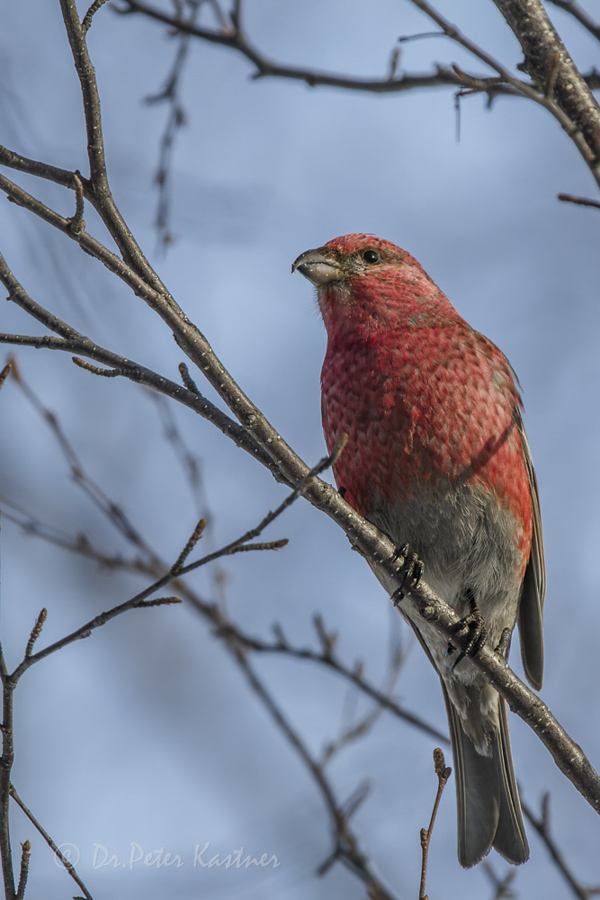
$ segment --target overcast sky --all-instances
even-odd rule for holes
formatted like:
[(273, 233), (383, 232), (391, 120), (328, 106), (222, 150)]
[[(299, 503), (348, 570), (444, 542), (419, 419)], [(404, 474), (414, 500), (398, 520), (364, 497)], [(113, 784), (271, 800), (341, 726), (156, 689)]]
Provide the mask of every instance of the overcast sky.
[[(88, 40), (101, 92), (109, 176), (115, 198), (136, 237), (181, 306), (206, 334), (220, 358), (288, 442), (312, 465), (324, 454), (319, 407), (319, 373), (326, 339), (309, 283), (289, 271), (296, 255), (345, 232), (373, 232), (413, 253), (469, 322), (503, 348), (520, 378), (541, 496), (548, 575), (544, 700), (596, 765), (600, 759), (596, 634), (600, 632), (599, 364), (599, 212), (557, 202), (558, 192), (594, 196), (594, 183), (572, 144), (547, 112), (522, 100), (500, 98), (489, 112), (482, 96), (462, 99), (458, 142), (453, 94), (447, 88), (379, 97), (271, 79), (251, 80), (251, 65), (224, 48), (192, 42), (181, 91), (188, 124), (177, 136), (172, 173), (171, 245), (166, 256), (157, 249), (155, 173), (168, 108), (143, 102), (163, 87), (177, 47), (163, 27), (137, 16), (117, 16), (107, 5), (95, 17)], [(360, 898), (363, 888), (339, 865), (319, 880), (314, 873), (331, 849), (329, 825), (318, 790), (217, 639), (191, 609), (173, 607), (129, 613), (28, 671), (17, 691), (15, 786), (57, 843), (77, 845), (81, 874), (95, 898)], [(172, 409), (182, 434), (201, 465), (206, 496), (199, 510), (149, 394), (120, 380), (98, 379), (72, 366), (67, 354), (19, 349), (20, 372), (59, 419), (90, 474), (168, 561), (175, 559), (200, 513), (211, 511), (213, 546), (228, 542), (255, 524), (286, 495), (267, 473), (208, 424), (183, 409)], [(291, 538), (278, 554), (247, 554), (222, 564), (228, 610), (248, 631), (267, 638), (276, 620), (297, 646), (317, 645), (311, 619), (317, 611), (340, 635), (339, 652), (349, 664), (361, 657), (375, 683), (384, 677), (390, 646), (400, 639), (408, 654), (397, 692), (403, 704), (443, 731), (447, 730), (438, 679), (368, 569), (333, 523), (301, 501), (270, 527), (265, 539)], [(31, 296), (99, 342), (176, 379), (181, 354), (161, 321), (98, 263), (23, 210), (3, 202), (0, 206), (1, 250)], [(0, 142), (28, 156), (87, 173), (79, 88), (56, 1), (31, 0), (26, 4), (4, 4), (0, 13)], [(368, 778), (373, 790), (353, 822), (380, 876), (398, 896), (416, 896), (420, 863), (419, 829), (427, 823), (436, 786), (432, 770), (433, 739), (384, 714), (371, 732), (332, 763), (330, 776), (342, 799)], [(368, 77), (384, 77), (397, 37), (432, 29), (408, 1), (246, 0), (245, 26), (256, 45), (277, 61)], [(141, 579), (105, 571), (22, 532), (5, 518), (2, 539), (2, 632), (9, 663), (17, 664), (40, 607), (49, 608), (42, 641), (55, 640), (143, 587)], [(66, 533), (84, 532), (106, 553), (128, 550), (75, 483), (48, 428), (11, 382), (0, 396), (0, 493)], [(516, 772), (525, 801), (537, 810), (543, 793), (550, 790), (553, 833), (581, 882), (599, 884), (600, 822), (525, 725), (510, 716)], [(370, 707), (332, 674), (291, 660), (259, 659), (256, 666), (313, 752)], [(457, 863), (454, 785), (448, 785), (431, 848), (428, 893), (437, 897), (494, 895), (482, 867), (464, 872)], [(518, 44), (490, 1), (447, 2), (437, 6), (509, 66), (520, 60)], [(14, 814), (14, 840), (33, 839), (29, 897), (69, 898), (74, 888), (26, 820)], [(532, 858), (512, 883), (518, 896), (557, 899), (571, 896), (530, 827)], [(429, 71), (436, 60), (482, 71), (465, 53), (439, 37), (404, 44), (400, 65), (408, 72)], [(279, 865), (230, 870), (193, 864), (195, 848), (211, 843), (207, 854), (275, 855)], [(582, 70), (598, 65), (598, 45), (555, 8), (549, 9)], [(60, 188), (15, 175), (16, 179), (66, 216), (73, 212), (73, 196)], [(20, 311), (5, 303), (0, 313), (2, 331), (40, 332)], [(182, 866), (144, 865), (137, 848), (181, 855)], [(214, 568), (189, 582), (206, 598), (217, 597)], [(86, 208), (87, 230), (103, 240), (102, 225)], [(125, 866), (103, 865), (105, 849)], [(507, 867), (494, 853), (489, 859), (499, 874)]]

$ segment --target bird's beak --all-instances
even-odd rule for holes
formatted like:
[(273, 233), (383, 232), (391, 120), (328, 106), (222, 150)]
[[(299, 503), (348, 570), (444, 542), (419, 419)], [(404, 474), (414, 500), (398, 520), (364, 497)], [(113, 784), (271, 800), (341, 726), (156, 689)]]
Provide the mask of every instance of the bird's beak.
[(291, 268), (292, 273), (297, 270), (315, 286), (319, 287), (339, 281), (344, 277), (342, 267), (332, 251), (327, 248), (320, 248), (306, 251), (295, 260)]

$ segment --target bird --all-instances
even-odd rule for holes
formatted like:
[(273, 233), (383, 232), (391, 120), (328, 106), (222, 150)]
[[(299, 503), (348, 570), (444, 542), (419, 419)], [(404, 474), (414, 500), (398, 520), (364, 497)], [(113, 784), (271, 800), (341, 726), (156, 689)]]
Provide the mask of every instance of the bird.
[[(484, 641), (506, 652), (517, 621), (524, 674), (535, 689), (541, 689), (544, 663), (542, 619), (546, 580), (538, 487), (523, 423), (519, 381), (501, 349), (466, 322), (413, 256), (389, 241), (366, 234), (348, 234), (301, 254), (291, 265), (316, 287), (318, 304), (327, 334), (327, 347), (321, 374), (321, 410), (325, 439), (330, 454), (343, 434), (348, 439), (333, 468), (337, 489), (357, 512), (385, 532), (404, 555), (409, 547), (419, 573), (424, 566), (426, 582), (460, 615), (462, 631), (472, 635), (469, 649), (473, 655)], [(482, 860), (492, 847), (511, 863), (519, 865), (530, 857), (511, 753), (506, 704), (475, 666), (441, 636), (432, 624), (399, 604), (440, 678), (447, 713), (456, 778), (458, 861), (467, 869)], [(398, 585), (374, 568), (376, 575), (391, 595)]]

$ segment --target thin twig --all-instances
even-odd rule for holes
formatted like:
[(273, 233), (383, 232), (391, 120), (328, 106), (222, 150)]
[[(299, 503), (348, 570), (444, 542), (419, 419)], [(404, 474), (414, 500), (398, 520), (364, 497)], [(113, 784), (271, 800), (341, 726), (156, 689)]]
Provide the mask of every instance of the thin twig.
[[(279, 65), (268, 59), (250, 43), (246, 35), (234, 19), (232, 31), (214, 31), (196, 26), (187, 26), (171, 16), (141, 0), (124, 0), (125, 5), (120, 11), (140, 13), (203, 40), (224, 45), (246, 57), (256, 68), (255, 78), (276, 77), (302, 81), (312, 86), (325, 85), (357, 91), (388, 93), (425, 87), (447, 85), (460, 87), (460, 81), (454, 69), (437, 65), (435, 75), (405, 75), (396, 79), (385, 78), (381, 80), (357, 79), (333, 75), (319, 71)], [(511, 72), (488, 53), (464, 35), (426, 0), (411, 0), (415, 5), (439, 25), (445, 35), (466, 49), (481, 61), (496, 71), (501, 77), (501, 82), (494, 85), (493, 94), (507, 93), (524, 97), (544, 107), (553, 115), (575, 144), (599, 185), (600, 181), (600, 168), (597, 164), (595, 151), (591, 149), (578, 125), (574, 125), (568, 114), (558, 105), (538, 91), (533, 84), (514, 77)], [(473, 81), (480, 84), (479, 91), (490, 91), (490, 86), (485, 77), (473, 76)], [(589, 118), (594, 116), (591, 104), (587, 109)], [(583, 85), (583, 77), (577, 73)]]
[(43, 607), (38, 616), (36, 622), (30, 634), (30, 636), (26, 646), (25, 655), (26, 658), (31, 656), (35, 642), (36, 642), (40, 635), (47, 616), (47, 610)]
[(191, 376), (188, 368), (186, 364), (182, 362), (179, 365), (179, 369), (183, 383), (187, 389), (194, 393), (200, 393), (195, 382)]
[(76, 356), (72, 356), (73, 363), (79, 367), (91, 373), (102, 377), (111, 378), (119, 376), (123, 376), (127, 377), (127, 373), (121, 369), (114, 368), (110, 369), (103, 368), (93, 365), (87, 361)]
[[(180, 30), (178, 46), (173, 64), (162, 91), (145, 99), (148, 104), (154, 104), (165, 102), (169, 103), (169, 110), (159, 149), (159, 160), (154, 182), (158, 185), (158, 201), (155, 221), (160, 249), (164, 252), (174, 239), (170, 227), (171, 183), (171, 168), (176, 136), (178, 132), (186, 124), (186, 117), (180, 97), (182, 79), (190, 43), (190, 34)], [(179, 10), (178, 21), (184, 21), (193, 26), (196, 22), (203, 0), (188, 0), (189, 15), (183, 20), (183, 7)]]
[(580, 900), (589, 900), (590, 897), (600, 895), (600, 886), (586, 887), (579, 883), (568, 866), (562, 853), (550, 833), (550, 814), (549, 810), (550, 796), (547, 792), (542, 799), (540, 817), (536, 816), (531, 808), (522, 801), (523, 812), (544, 843), (553, 861), (574, 894)]
[(125, 265), (137, 274), (143, 283), (159, 293), (164, 304), (168, 307), (176, 308), (176, 304), (168, 291), (145, 257), (117, 207), (110, 189), (106, 168), (100, 101), (94, 68), (88, 52), (84, 30), (81, 25), (75, 0), (59, 0), (66, 32), (80, 85), (85, 120), (90, 178), (84, 185), (87, 197), (94, 206), (121, 252)]
[[(385, 705), (376, 701), (373, 706), (359, 721), (345, 729), (337, 739), (326, 745), (319, 763), (323, 768), (331, 761), (334, 756), (353, 742), (369, 733), (373, 726), (386, 709)], [(392, 655), (384, 683), (380, 692), (382, 696), (391, 698), (397, 681), (404, 663), (403, 653), (397, 652)]]
[(564, 193), (558, 194), (559, 201), (572, 203), (578, 205), (600, 209), (600, 201), (587, 198), (579, 197)]
[[(272, 459), (258, 444), (246, 427), (241, 426), (196, 390), (192, 391), (151, 370), (100, 346), (51, 313), (31, 298), (9, 268), (4, 258), (0, 253), (0, 280), (9, 292), (10, 299), (26, 312), (61, 337), (20, 335), (0, 333), (0, 343), (54, 349), (71, 353), (80, 353), (111, 367), (133, 382), (143, 384), (191, 408), (202, 417), (210, 421), (235, 443), (260, 460), (273, 474), (276, 480), (285, 481)], [(84, 233), (82, 240), (89, 236)]]
[(249, 60), (255, 67), (253, 78), (275, 77), (301, 81), (311, 86), (321, 85), (375, 93), (392, 93), (424, 87), (456, 86), (456, 79), (450, 68), (437, 65), (435, 73), (407, 75), (392, 80), (388, 78), (378, 79), (353, 78), (306, 68), (282, 65), (269, 59), (251, 44), (245, 33), (240, 29), (240, 19), (234, 12), (231, 17), (232, 28), (217, 31), (190, 24), (140, 0), (123, 0), (124, 4), (119, 11), (130, 13), (138, 13), (168, 25), (175, 30), (206, 41), (227, 47), (238, 52)]
[(419, 894), (419, 900), (428, 900), (425, 891), (429, 847), (436, 817), (444, 788), (452, 772), (451, 768), (446, 766), (443, 752), (440, 748), (436, 748), (433, 753), (434, 765), (434, 769), (438, 779), (438, 786), (428, 829), (422, 828), (420, 834), (420, 840), (422, 851), (422, 857), (421, 874)]
[(83, 221), (84, 205), (84, 189), (80, 174), (77, 171), (73, 176), (73, 180), (76, 198), (76, 208), (74, 216), (69, 219), (69, 225), (71, 232), (75, 237), (79, 237), (85, 228), (85, 222)]
[(95, 0), (88, 9), (81, 23), (82, 31), (85, 35), (91, 26), (93, 17), (98, 10), (108, 1), (106, 0)]
[(21, 845), (22, 849), (19, 880), (16, 895), (16, 900), (23, 900), (28, 879), (29, 867), (31, 852), (31, 843), (27, 838)]
[[(152, 391), (149, 396), (154, 401), (160, 417), (164, 435), (166, 439), (171, 446), (182, 469), (195, 504), (197, 515), (206, 519), (208, 525), (210, 526), (211, 518), (206, 494), (201, 475), (201, 465), (199, 456), (187, 446), (177, 422), (172, 404), (169, 403), (165, 395)], [(194, 384), (194, 393), (199, 393), (197, 388)], [(192, 389), (186, 384), (187, 389)], [(208, 532), (210, 536), (210, 527)]]
[(86, 886), (79, 876), (73, 864), (67, 859), (53, 840), (22, 800), (12, 784), (10, 786), (10, 795), (46, 842), (55, 855), (60, 861), (71, 877), (76, 883), (83, 893), (86, 900), (94, 900)]
[(200, 519), (186, 544), (177, 560), (171, 569), (171, 573), (176, 577), (181, 574), (185, 561), (196, 545), (201, 538), (206, 526), (206, 519)]
[(488, 857), (482, 861), (481, 866), (494, 887), (495, 892), (492, 900), (515, 900), (516, 895), (511, 888), (511, 884), (515, 879), (518, 869), (509, 866), (503, 878), (497, 875)]
[[(320, 765), (315, 761), (304, 743), (264, 685), (245, 655), (237, 650), (236, 658), (252, 689), (257, 694), (275, 722), (308, 768), (319, 787), (334, 829), (335, 847), (327, 862), (327, 868), (334, 860), (339, 860), (365, 884), (373, 897), (383, 900), (392, 900), (392, 896), (375, 875), (367, 859), (359, 847), (357, 837), (348, 828), (348, 815), (337, 801), (331, 786), (326, 778)], [(320, 866), (319, 874), (324, 874), (324, 866)], [(351, 808), (356, 809), (356, 804)]]
[(34, 654), (25, 657), (10, 676), (12, 680), (16, 683), (24, 673), (34, 664), (63, 648), (79, 640), (89, 637), (93, 631), (120, 615), (132, 609), (181, 603), (181, 599), (172, 597), (158, 598), (146, 603), (148, 597), (163, 587), (170, 581), (172, 576), (169, 572), (140, 592), (122, 603), (98, 615), (73, 632)]

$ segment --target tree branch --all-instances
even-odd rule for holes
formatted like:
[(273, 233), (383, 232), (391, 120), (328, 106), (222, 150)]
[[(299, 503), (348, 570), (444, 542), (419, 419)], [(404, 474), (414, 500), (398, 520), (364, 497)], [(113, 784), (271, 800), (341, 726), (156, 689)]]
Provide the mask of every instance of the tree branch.
[(528, 805), (522, 801), (523, 812), (530, 823), (534, 828), (545, 845), (554, 863), (575, 896), (581, 900), (589, 900), (593, 896), (600, 895), (600, 887), (585, 887), (577, 881), (567, 864), (562, 853), (550, 834), (549, 796), (547, 792), (542, 799), (540, 817), (536, 816)]
[[(576, 75), (581, 101), (578, 105), (585, 114), (571, 117), (573, 104), (557, 104), (545, 94), (546, 76), (541, 87), (534, 80), (533, 84), (518, 79), (488, 53), (464, 35), (426, 0), (410, 0), (442, 29), (442, 33), (463, 47), (499, 74), (500, 79), (492, 81), (486, 76), (463, 73), (455, 67), (437, 66), (434, 74), (392, 76), (384, 80), (364, 79), (334, 75), (316, 70), (279, 65), (262, 55), (249, 41), (237, 17), (233, 17), (232, 28), (216, 31), (185, 23), (140, 0), (122, 0), (127, 5), (117, 10), (123, 13), (139, 13), (168, 25), (175, 30), (209, 42), (228, 47), (246, 57), (256, 68), (255, 78), (276, 77), (302, 81), (312, 86), (323, 85), (351, 90), (378, 93), (395, 93), (418, 88), (443, 86), (468, 87), (467, 93), (486, 92), (490, 98), (498, 94), (509, 94), (523, 97), (543, 106), (552, 114), (574, 143), (600, 186), (600, 169), (597, 158), (596, 144), (589, 144), (588, 137), (594, 133), (595, 103), (589, 89), (600, 87), (600, 79), (594, 70), (586, 79), (576, 70), (565, 51)], [(530, 0), (543, 10), (538, 0)], [(521, 0), (508, 0), (518, 6)]]
[(251, 434), (214, 405), (195, 388), (185, 387), (137, 363), (103, 348), (47, 310), (30, 297), (9, 268), (4, 258), (0, 253), (0, 280), (9, 293), (9, 299), (42, 324), (63, 337), (20, 335), (0, 332), (0, 343), (58, 350), (84, 355), (114, 369), (120, 376), (153, 389), (192, 409), (202, 417), (210, 421), (239, 446), (258, 459), (271, 470), (277, 480), (281, 480), (271, 459), (258, 445)]
[(373, 93), (396, 93), (422, 87), (460, 86), (460, 82), (451, 68), (443, 66), (436, 66), (436, 72), (429, 74), (404, 75), (398, 78), (372, 79), (353, 78), (306, 68), (282, 65), (269, 59), (253, 46), (240, 26), (238, 18), (234, 18), (233, 26), (226, 30), (216, 31), (199, 26), (170, 15), (140, 0), (122, 0), (126, 5), (115, 10), (122, 13), (138, 13), (167, 25), (175, 31), (212, 43), (224, 46), (241, 54), (255, 66), (254, 79), (272, 77), (300, 81), (312, 86), (326, 86)]
[(52, 851), (62, 864), (83, 893), (86, 900), (94, 900), (86, 886), (79, 876), (74, 866), (64, 855), (51, 837), (36, 818), (20, 797), (12, 784), (10, 784), (10, 795), (46, 842)]
[(575, 0), (548, 0), (548, 2), (572, 15), (591, 35), (600, 40), (600, 25), (595, 21), (591, 17)]
[(549, 75), (555, 64), (554, 59), (559, 60), (554, 93), (558, 106), (583, 135), (592, 155), (592, 162), (590, 166), (598, 181), (600, 146), (600, 109), (551, 22), (540, 0), (493, 0), (520, 42), (524, 55), (523, 67), (541, 93), (545, 93)]

